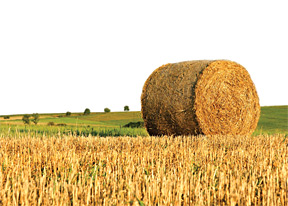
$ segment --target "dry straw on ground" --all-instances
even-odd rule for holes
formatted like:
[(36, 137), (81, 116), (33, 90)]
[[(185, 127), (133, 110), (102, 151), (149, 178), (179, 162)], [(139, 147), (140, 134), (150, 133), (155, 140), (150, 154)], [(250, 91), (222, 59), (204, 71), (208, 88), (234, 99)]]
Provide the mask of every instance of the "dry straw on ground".
[(189, 61), (164, 65), (154, 71), (146, 81), (143, 90), (141, 98), (142, 108), (142, 116), (149, 135), (176, 135), (219, 134), (248, 135), (252, 134), (256, 127), (260, 116), (260, 110), (259, 99), (254, 85), (247, 70), (242, 66), (234, 62), (226, 60), (217, 60), (213, 61), (205, 60)]
[(152, 206), (173, 205), (178, 206), (201, 205), (288, 205), (288, 140), (284, 135), (262, 136), (226, 136), (218, 135), (205, 137), (201, 136), (188, 138), (182, 137), (169, 137), (165, 136), (161, 138), (153, 137), (109, 137), (105, 138), (95, 137), (59, 136), (43, 136), (35, 134), (4, 135), (0, 132), (0, 205), (103, 205)]

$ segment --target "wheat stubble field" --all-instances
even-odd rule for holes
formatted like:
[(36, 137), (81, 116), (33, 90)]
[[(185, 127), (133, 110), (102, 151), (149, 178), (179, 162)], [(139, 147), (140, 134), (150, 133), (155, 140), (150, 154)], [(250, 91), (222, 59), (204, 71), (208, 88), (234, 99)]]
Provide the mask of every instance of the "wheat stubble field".
[(17, 134), (1, 134), (0, 143), (1, 150), (0, 155), (0, 205), (288, 205), (288, 137), (284, 134), (249, 136), (210, 136), (148, 137), (78, 137), (71, 135), (58, 135), (49, 136), (25, 133)]

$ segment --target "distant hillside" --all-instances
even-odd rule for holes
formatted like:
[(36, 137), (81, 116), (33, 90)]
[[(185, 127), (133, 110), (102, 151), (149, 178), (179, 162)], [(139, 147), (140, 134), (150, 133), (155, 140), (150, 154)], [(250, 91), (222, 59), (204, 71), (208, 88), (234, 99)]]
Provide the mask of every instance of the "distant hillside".
[[(84, 116), (83, 113), (72, 113), (71, 116), (65, 116), (65, 113), (44, 114), (40, 114), (40, 118), (39, 125), (46, 125), (50, 122), (54, 122), (56, 124), (61, 124), (82, 126), (105, 127), (119, 127), (129, 123), (130, 122), (134, 122), (143, 121), (141, 117), (141, 112), (137, 111), (132, 112), (112, 112), (106, 113), (102, 112), (96, 113), (91, 113), (90, 115)], [(261, 114), (257, 129), (256, 129), (255, 133), (288, 133), (288, 105), (283, 106), (269, 106), (261, 107)], [(0, 123), (5, 124), (23, 125), (22, 119), (23, 115), (9, 115), (10, 119), (4, 119), (5, 114), (4, 116), (0, 116)]]
[(283, 105), (285, 106), (267, 106), (261, 107), (261, 114), (256, 131), (257, 132), (272, 133), (270, 134), (277, 133), (287, 133), (288, 135), (288, 105)]
[[(83, 115), (83, 113), (72, 113), (71, 116), (66, 116), (65, 113), (42, 114), (40, 114), (40, 118), (39, 125), (47, 124), (49, 122), (54, 122), (55, 124), (59, 124), (63, 123), (69, 125), (87, 125), (94, 126), (109, 127), (122, 126), (130, 122), (134, 122), (143, 121), (141, 117), (141, 113), (137, 111), (136, 112), (112, 112), (106, 113), (102, 112), (96, 113), (92, 113), (89, 115)], [(1, 123), (18, 124), (23, 124), (22, 119), (23, 115), (11, 115), (9, 119), (4, 119), (4, 115), (0, 117)]]

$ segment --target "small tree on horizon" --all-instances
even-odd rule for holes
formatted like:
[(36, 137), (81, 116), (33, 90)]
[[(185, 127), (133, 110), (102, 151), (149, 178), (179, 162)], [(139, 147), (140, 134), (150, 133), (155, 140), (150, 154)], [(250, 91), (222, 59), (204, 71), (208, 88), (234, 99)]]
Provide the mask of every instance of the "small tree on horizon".
[(67, 111), (66, 114), (66, 116), (71, 116), (71, 112)]
[(30, 118), (29, 120), (30, 116), (31, 115), (25, 114), (22, 119), (22, 120), (24, 123), (25, 124), (29, 125), (30, 123)]
[(32, 116), (33, 119), (31, 120), (36, 126), (39, 121), (39, 114), (37, 113), (33, 113)]
[(108, 108), (104, 108), (104, 112), (107, 113), (109, 113), (111, 110)]
[(84, 112), (84, 115), (89, 115), (90, 113), (90, 109), (88, 108), (86, 108)]
[(127, 106), (124, 106), (124, 111), (129, 111), (129, 109), (130, 111), (129, 106), (125, 105)]

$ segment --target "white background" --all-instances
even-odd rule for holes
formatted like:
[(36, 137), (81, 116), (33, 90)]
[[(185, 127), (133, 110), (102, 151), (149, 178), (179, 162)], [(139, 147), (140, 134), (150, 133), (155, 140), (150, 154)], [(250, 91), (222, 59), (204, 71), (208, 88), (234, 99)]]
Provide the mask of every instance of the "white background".
[(288, 29), (287, 25), (288, 15), (286, 1), (257, 1), (232, 1), (214, 0), (190, 1), (148, 0), (144, 1), (130, 0), (93, 1), (55, 0), (44, 1), (34, 0), (16, 1), (0, 1), (0, 115), (7, 114), (66, 112), (83, 112), (85, 108), (89, 108), (93, 112), (103, 111), (104, 107), (108, 107), (113, 111), (122, 111), (125, 105), (129, 106), (130, 110), (139, 111), (141, 106), (140, 98), (144, 82), (155, 69), (164, 64), (190, 60), (213, 59), (227, 59), (238, 62), (246, 68), (255, 84), (260, 98), (260, 105), (288, 105), (287, 86)]

